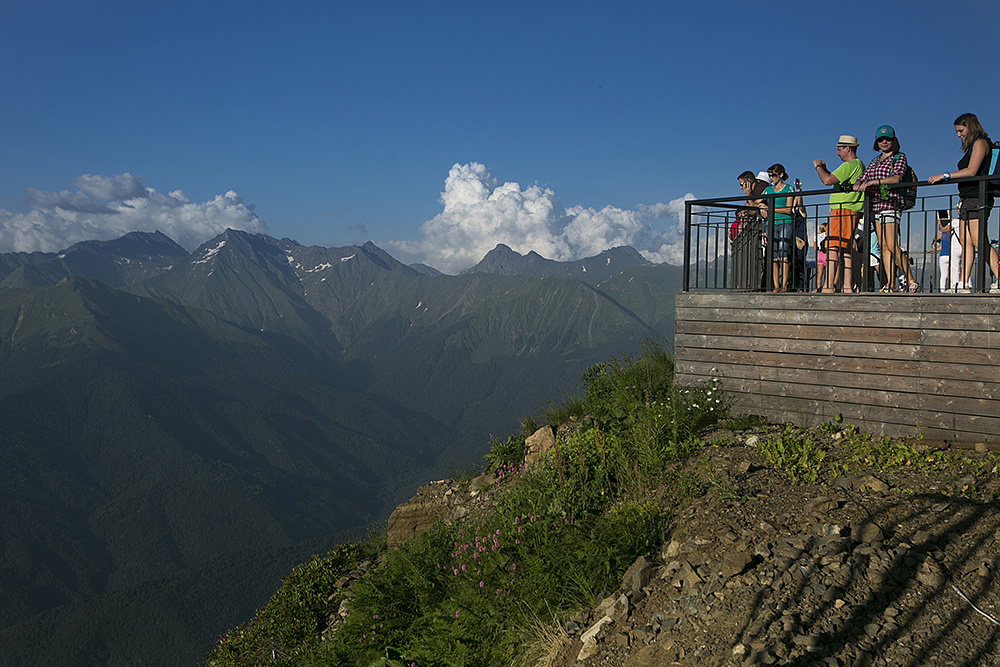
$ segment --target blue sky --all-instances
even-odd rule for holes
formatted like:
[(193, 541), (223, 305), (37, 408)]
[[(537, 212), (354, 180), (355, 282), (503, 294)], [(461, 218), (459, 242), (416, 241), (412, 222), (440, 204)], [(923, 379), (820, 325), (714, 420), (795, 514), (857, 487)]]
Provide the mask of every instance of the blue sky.
[(875, 127), (891, 123), (920, 177), (952, 168), (960, 155), (951, 122), (970, 110), (1000, 139), (1000, 88), (996, 34), (1000, 1), (927, 2), (595, 2), (584, 0), (513, 2), (143, 2), (3, 0), (0, 17), (0, 250), (57, 250), (83, 238), (114, 237), (132, 228), (161, 228), (190, 249), (229, 225), (325, 246), (373, 241), (404, 261), (422, 261), (451, 272), (470, 266), (498, 242), (565, 261), (628, 241), (653, 260), (675, 259), (683, 197), (737, 195), (736, 174), (780, 162), (808, 188), (819, 188), (810, 160), (836, 161), (833, 144), (840, 133), (858, 134), (866, 163)]

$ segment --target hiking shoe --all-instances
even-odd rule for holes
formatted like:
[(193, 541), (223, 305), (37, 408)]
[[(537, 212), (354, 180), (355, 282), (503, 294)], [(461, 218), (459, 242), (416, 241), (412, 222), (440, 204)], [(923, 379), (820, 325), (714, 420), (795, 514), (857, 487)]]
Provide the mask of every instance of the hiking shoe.
[(911, 281), (908, 286), (909, 293), (918, 293), (922, 291), (920, 286), (916, 281)]

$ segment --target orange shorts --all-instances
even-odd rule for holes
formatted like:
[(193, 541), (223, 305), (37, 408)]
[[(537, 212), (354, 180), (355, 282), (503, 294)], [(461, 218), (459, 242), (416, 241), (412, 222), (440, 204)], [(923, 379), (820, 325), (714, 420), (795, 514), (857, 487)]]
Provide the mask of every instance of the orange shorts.
[(860, 216), (859, 212), (848, 209), (831, 208), (829, 215), (829, 220), (827, 241), (829, 249), (838, 249), (847, 247), (853, 237), (857, 222)]

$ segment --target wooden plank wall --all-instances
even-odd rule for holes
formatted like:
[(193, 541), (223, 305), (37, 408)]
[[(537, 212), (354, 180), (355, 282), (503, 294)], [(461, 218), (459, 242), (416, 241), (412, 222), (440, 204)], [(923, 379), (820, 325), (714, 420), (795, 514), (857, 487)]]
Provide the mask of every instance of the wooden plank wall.
[(987, 443), (992, 450), (1000, 441), (1000, 298), (989, 295), (847, 295), (693, 292), (676, 294), (675, 375), (681, 385), (700, 385), (718, 377), (731, 400), (734, 413), (760, 414), (772, 421), (810, 426), (842, 416), (845, 422), (872, 433), (960, 443)]

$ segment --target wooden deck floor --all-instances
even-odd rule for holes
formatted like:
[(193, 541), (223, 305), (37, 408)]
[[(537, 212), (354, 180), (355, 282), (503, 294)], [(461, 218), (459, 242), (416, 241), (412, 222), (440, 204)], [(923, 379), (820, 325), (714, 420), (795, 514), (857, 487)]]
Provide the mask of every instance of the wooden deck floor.
[(845, 295), (690, 292), (676, 295), (675, 374), (680, 385), (698, 385), (718, 377), (732, 401), (733, 412), (759, 414), (769, 419), (809, 426), (842, 416), (844, 422), (874, 433), (996, 448), (1000, 443), (1000, 297), (993, 295)]

